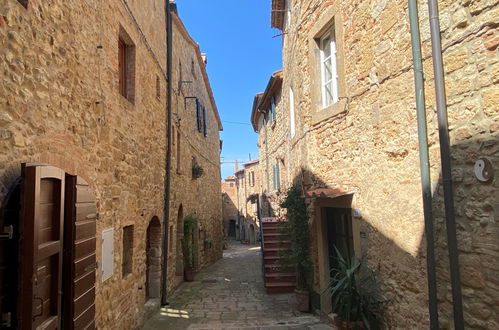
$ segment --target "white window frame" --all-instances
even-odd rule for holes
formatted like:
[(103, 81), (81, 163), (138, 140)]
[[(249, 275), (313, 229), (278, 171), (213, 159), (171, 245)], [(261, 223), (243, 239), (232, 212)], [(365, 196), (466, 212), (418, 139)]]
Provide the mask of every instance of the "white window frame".
[[(321, 37), (319, 42), (320, 48), (320, 57), (321, 79), (321, 85), (322, 107), (326, 108), (338, 102), (339, 99), (338, 94), (338, 84), (337, 61), (336, 41), (335, 38), (334, 31), (328, 33)], [(331, 80), (325, 82), (325, 63), (329, 61), (330, 62), (332, 75)], [(332, 98), (331, 103), (327, 103), (326, 92), (326, 85), (331, 85)], [(330, 56), (326, 59), (324, 52), (326, 39), (330, 38), (329, 39), (330, 47)]]
[(290, 135), (292, 139), (294, 137), (296, 133), (295, 122), (295, 116), (294, 97), (294, 93), (292, 88), (290, 88), (289, 91), (289, 99), (290, 119)]

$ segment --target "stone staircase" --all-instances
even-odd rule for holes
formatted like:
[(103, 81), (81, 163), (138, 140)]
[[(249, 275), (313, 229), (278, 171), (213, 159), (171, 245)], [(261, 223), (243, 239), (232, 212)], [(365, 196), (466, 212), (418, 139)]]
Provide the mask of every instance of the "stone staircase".
[(288, 293), (293, 292), (295, 288), (296, 276), (294, 268), (290, 267), (286, 269), (283, 269), (280, 264), (280, 260), (279, 251), (286, 247), (289, 243), (280, 231), (279, 227), (282, 225), (283, 221), (277, 221), (272, 218), (262, 219), (263, 253), (264, 283), (267, 293), (271, 294), (278, 293)]

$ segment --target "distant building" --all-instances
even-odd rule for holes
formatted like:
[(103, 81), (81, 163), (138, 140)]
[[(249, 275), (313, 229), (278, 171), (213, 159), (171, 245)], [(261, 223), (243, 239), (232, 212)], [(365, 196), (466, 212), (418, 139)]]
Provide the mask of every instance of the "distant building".
[(228, 176), (222, 183), (222, 197), (223, 213), (224, 235), (227, 238), (236, 239), (236, 232), (238, 215), (237, 200), (237, 191), (236, 180), (235, 176)]

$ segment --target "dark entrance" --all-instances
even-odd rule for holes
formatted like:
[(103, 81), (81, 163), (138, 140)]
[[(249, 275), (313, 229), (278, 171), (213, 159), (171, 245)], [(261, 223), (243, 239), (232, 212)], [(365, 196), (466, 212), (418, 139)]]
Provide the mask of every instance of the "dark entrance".
[(353, 240), (352, 227), (351, 208), (324, 208), (323, 211), (325, 213), (327, 228), (328, 251), (329, 259), (329, 267), (334, 269), (337, 265), (337, 255), (335, 250), (335, 246), (344, 258), (350, 258), (354, 255)]
[(229, 227), (228, 236), (234, 238), (236, 237), (236, 221), (234, 220), (230, 220), (229, 223)]
[(20, 184), (15, 185), (0, 211), (2, 227), (13, 228), (11, 237), (2, 238), (0, 245), (0, 270), (1, 284), (0, 288), (2, 323), (2, 328), (21, 329), (33, 329), (37, 328), (50, 329), (94, 329), (95, 271), (96, 266), (95, 249), (96, 244), (95, 233), (96, 208), (93, 194), (87, 184), (78, 177), (66, 174), (63, 170), (50, 166), (35, 164), (23, 165)]

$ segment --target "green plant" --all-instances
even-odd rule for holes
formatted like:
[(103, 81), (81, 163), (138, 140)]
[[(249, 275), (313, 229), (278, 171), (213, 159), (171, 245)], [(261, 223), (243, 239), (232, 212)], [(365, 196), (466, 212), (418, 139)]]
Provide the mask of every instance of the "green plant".
[(192, 166), (192, 177), (195, 179), (199, 178), (203, 175), (204, 171), (204, 170), (201, 166), (196, 163), (195, 162)]
[(295, 184), (289, 189), (285, 198), (279, 205), (287, 210), (286, 216), (288, 221), (283, 224), (282, 231), (289, 239), (291, 243), (289, 248), (285, 248), (281, 254), (282, 258), (282, 266), (287, 267), (295, 264), (297, 279), (296, 288), (299, 290), (308, 290), (309, 288), (311, 266), (310, 255), (310, 242), (307, 209), (302, 193), (301, 188)]
[(355, 257), (349, 258), (344, 258), (335, 246), (337, 265), (331, 269), (331, 281), (329, 287), (331, 291), (333, 302), (333, 310), (343, 322), (361, 322), (368, 329), (375, 329), (378, 327), (376, 317), (374, 311), (381, 300), (377, 294), (377, 289), (376, 280), (374, 272), (368, 269), (360, 260)]
[(185, 265), (187, 269), (192, 269), (194, 266), (194, 262), (197, 250), (197, 246), (194, 241), (194, 231), (197, 227), (198, 219), (195, 215), (189, 213), (184, 219), (184, 229), (182, 241), (182, 247)]

